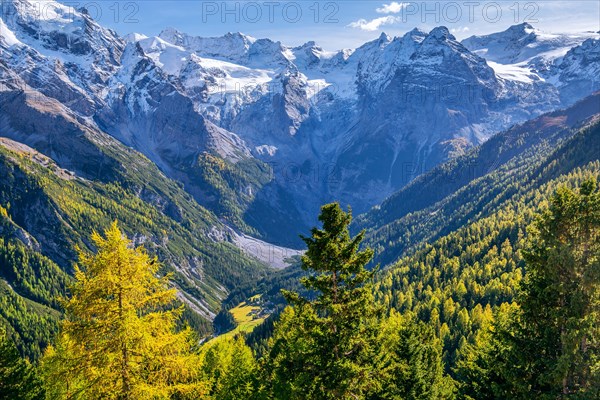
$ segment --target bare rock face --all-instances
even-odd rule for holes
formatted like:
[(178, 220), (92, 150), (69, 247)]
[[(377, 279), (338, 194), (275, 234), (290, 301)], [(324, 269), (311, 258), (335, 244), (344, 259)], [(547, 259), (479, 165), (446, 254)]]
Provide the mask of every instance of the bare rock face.
[(52, 158), (63, 168), (75, 171), (83, 177), (105, 181), (114, 180), (120, 166), (102, 150), (103, 144), (115, 140), (103, 133), (99, 132), (59, 102), (31, 89), (23, 91), (20, 85), (12, 90), (0, 91), (0, 107), (3, 111), (0, 121), (4, 135), (30, 146)]
[(574, 47), (567, 52), (562, 62), (551, 71), (559, 77), (561, 98), (563, 102), (568, 103), (579, 97), (581, 93), (585, 93), (594, 92), (600, 89), (600, 81), (598, 78), (600, 75), (600, 39), (588, 39), (580, 45)]

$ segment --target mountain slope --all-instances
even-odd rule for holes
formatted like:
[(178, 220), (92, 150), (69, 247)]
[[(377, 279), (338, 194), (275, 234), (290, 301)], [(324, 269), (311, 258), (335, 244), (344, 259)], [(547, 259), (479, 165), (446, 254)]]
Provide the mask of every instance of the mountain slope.
[[(515, 125), (508, 130), (493, 136), (485, 143), (473, 149), (463, 156), (454, 159), (417, 178), (408, 185), (387, 199), (379, 206), (373, 209), (361, 219), (369, 219), (376, 220), (380, 223), (388, 223), (422, 207), (426, 207), (454, 192), (471, 180), (478, 178), (496, 169), (513, 157), (539, 143), (542, 139), (551, 137), (565, 130), (578, 125), (598, 113), (600, 109), (600, 91), (588, 97), (571, 107), (546, 114), (521, 124)], [(361, 223), (362, 228), (370, 225)]]
[[(367, 244), (376, 251), (374, 263), (380, 262), (382, 269), (377, 278), (375, 296), (386, 308), (403, 312), (412, 311), (422, 320), (432, 325), (444, 343), (446, 366), (450, 373), (464, 347), (473, 341), (478, 330), (493, 318), (493, 312), (504, 303), (513, 301), (524, 272), (520, 251), (527, 236), (527, 227), (533, 220), (537, 212), (546, 206), (545, 202), (561, 184), (574, 188), (583, 180), (591, 176), (600, 178), (600, 121), (599, 96), (595, 95), (580, 102), (567, 110), (551, 113), (497, 135), (465, 156), (443, 165), (417, 180), (377, 209), (358, 218), (353, 229), (367, 226)], [(279, 292), (280, 288), (298, 290), (298, 279), (305, 273), (296, 266), (264, 278), (257, 285), (243, 286), (229, 295), (225, 305), (232, 306), (258, 293), (269, 309), (281, 309), (285, 303)], [(260, 350), (270, 335), (276, 316), (272, 316), (250, 336), (249, 340)], [(501, 162), (483, 165), (482, 170), (470, 175), (477, 163), (492, 153), (499, 155)], [(448, 182), (438, 199), (425, 196), (444, 180)], [(410, 202), (411, 196), (423, 198), (421, 207)], [(457, 181), (449, 182), (453, 172), (457, 174)], [(395, 215), (396, 207), (401, 210), (402, 216)]]
[(209, 320), (216, 314), (228, 292), (246, 281), (253, 281), (265, 275), (268, 268), (230, 243), (230, 229), (220, 223), (215, 216), (201, 207), (179, 186), (161, 174), (155, 166), (142, 156), (118, 148), (129, 161), (126, 169), (118, 169), (119, 179), (109, 182), (86, 178), (75, 172), (61, 168), (50, 158), (21, 143), (1, 137), (0, 142), (0, 202), (3, 219), (1, 257), (6, 257), (0, 272), (3, 288), (1, 300), (7, 306), (0, 315), (16, 334), (16, 340), (30, 357), (37, 358), (54, 330), (58, 307), (55, 296), (65, 290), (72, 267), (77, 258), (76, 248), (90, 248), (89, 238), (94, 230), (101, 230), (117, 219), (123, 230), (139, 245), (143, 245), (164, 264), (163, 272), (172, 272), (174, 285), (179, 289), (179, 298), (187, 307), (186, 318), (204, 334), (210, 331)]
[[(474, 340), (476, 332), (492, 319), (492, 313), (504, 303), (513, 301), (519, 284), (525, 274), (521, 253), (527, 236), (527, 226), (533, 222), (536, 214), (547, 206), (546, 201), (559, 186), (577, 187), (581, 181), (590, 177), (600, 178), (600, 120), (585, 126), (547, 155), (538, 154), (531, 157), (531, 165), (512, 169), (501, 169), (489, 174), (487, 190), (496, 193), (493, 202), (482, 207), (481, 211), (462, 225), (434, 239), (421, 242), (415, 249), (396, 261), (380, 277), (376, 292), (378, 299), (388, 307), (404, 312), (413, 311), (423, 320), (433, 325), (444, 342), (447, 367), (451, 370), (463, 350)], [(469, 191), (476, 190), (476, 185), (470, 185)], [(422, 229), (430, 229), (426, 223)], [(502, 187), (509, 188), (503, 193)]]
[(463, 156), (450, 161), (419, 177), (375, 208), (358, 218), (354, 225), (356, 229), (367, 228), (367, 242), (380, 248), (375, 258), (385, 264), (393, 261), (414, 245), (424, 240), (432, 240), (444, 232), (448, 233), (473, 218), (499, 196), (505, 196), (513, 189), (509, 186), (490, 189), (487, 176), (497, 171), (514, 170), (524, 173), (539, 161), (539, 157), (549, 154), (561, 140), (572, 136), (572, 130), (597, 118), (600, 108), (600, 94), (596, 93), (568, 109), (547, 114), (494, 136), (484, 144), (473, 149)]
[[(600, 65), (597, 55), (598, 35), (590, 32), (577, 35), (544, 34), (527, 25), (517, 25), (504, 32), (458, 42), (444, 26), (425, 32), (416, 29), (394, 39), (384, 34), (358, 48), (329, 52), (310, 41), (294, 48), (268, 39), (256, 39), (237, 32), (214, 38), (196, 37), (168, 28), (155, 38), (136, 33), (123, 38), (92, 20), (85, 9), (75, 10), (52, 0), (44, 1), (45, 14), (38, 12), (35, 0), (10, 0), (2, 17), (0, 75), (7, 92), (17, 92), (4, 97), (2, 119), (13, 136), (55, 159), (61, 167), (89, 173), (93, 165), (103, 165), (99, 174), (110, 177), (119, 170), (84, 142), (75, 144), (82, 153), (68, 154), (60, 149), (73, 145), (74, 137), (61, 138), (62, 130), (86, 131), (89, 137), (103, 133), (140, 152), (158, 166), (168, 178), (181, 182), (194, 199), (240, 231), (282, 244), (302, 246), (296, 234), (312, 226), (320, 204), (333, 200), (351, 204), (357, 212), (364, 212), (410, 182), (416, 176), (488, 139), (492, 134), (549, 111), (566, 106), (598, 89), (594, 79)], [(52, 149), (39, 138), (33, 139), (31, 129), (18, 113), (31, 113), (37, 127), (46, 111), (34, 111), (18, 93), (30, 93), (61, 116), (55, 129), (48, 123), (43, 130), (54, 142)]]

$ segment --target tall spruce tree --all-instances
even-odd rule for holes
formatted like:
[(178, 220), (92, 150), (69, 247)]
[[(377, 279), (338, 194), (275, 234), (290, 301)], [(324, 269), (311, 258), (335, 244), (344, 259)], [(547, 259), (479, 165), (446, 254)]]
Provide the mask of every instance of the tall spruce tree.
[(527, 273), (520, 302), (522, 310), (521, 323), (523, 343), (530, 345), (517, 348), (518, 353), (530, 357), (526, 360), (537, 374), (532, 377), (532, 389), (549, 398), (560, 396), (587, 398), (600, 397), (600, 193), (595, 179), (588, 179), (581, 184), (578, 192), (563, 187), (557, 190), (550, 202), (550, 206), (531, 227), (529, 247), (522, 253), (526, 263)]
[(578, 192), (561, 186), (551, 198), (548, 207), (530, 227), (527, 248), (522, 253), (526, 263), (526, 276), (515, 306), (505, 307), (496, 313), (493, 328), (481, 343), (464, 357), (458, 368), (459, 376), (463, 381), (461, 390), (466, 398), (521, 399), (600, 399), (600, 193), (595, 178), (583, 181)]
[(168, 276), (157, 278), (159, 266), (142, 248), (132, 248), (115, 222), (103, 237), (98, 234), (93, 234), (93, 240), (98, 250), (96, 255), (80, 253), (80, 266), (75, 267), (75, 283), (71, 289), (72, 297), (64, 301), (65, 317), (56, 346), (48, 349), (43, 360), (48, 393), (52, 399), (116, 399), (120, 400), (184, 398), (200, 398), (203, 394), (204, 387), (196, 381), (198, 370), (197, 364), (198, 358), (192, 351), (194, 344), (191, 331), (187, 329), (176, 332), (176, 324), (182, 310), (170, 308), (176, 296), (175, 289), (168, 289)]
[(322, 223), (322, 229), (313, 228), (311, 237), (302, 237), (308, 248), (302, 259), (302, 268), (310, 273), (302, 280), (302, 284), (316, 296), (309, 299), (294, 292), (284, 291), (284, 295), (292, 306), (285, 310), (276, 326), (270, 347), (269, 361), (267, 366), (274, 396), (280, 399), (341, 399), (364, 398), (365, 393), (374, 390), (373, 367), (374, 343), (378, 327), (380, 309), (374, 304), (371, 281), (375, 273), (364, 268), (374, 255), (372, 249), (358, 250), (365, 232), (351, 238), (348, 228), (352, 218), (350, 212), (344, 212), (336, 202), (322, 207), (319, 219)]

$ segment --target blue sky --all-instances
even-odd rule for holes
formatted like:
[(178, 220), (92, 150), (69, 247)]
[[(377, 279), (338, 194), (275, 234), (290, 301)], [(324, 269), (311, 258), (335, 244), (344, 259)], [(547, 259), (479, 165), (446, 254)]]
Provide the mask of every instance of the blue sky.
[[(164, 27), (173, 27), (191, 34), (203, 36), (219, 36), (229, 32), (242, 32), (258, 38), (267, 37), (289, 45), (298, 45), (312, 39), (328, 50), (355, 47), (384, 33), (395, 36), (417, 27), (427, 30), (439, 25), (446, 25), (459, 39), (472, 35), (501, 31), (516, 23), (528, 22), (542, 30), (552, 32), (600, 31), (600, 1), (469, 1), (363, 1), (359, 0), (335, 1), (288, 1), (284, 0), (252, 1), (149, 0), (106, 0), (87, 3), (91, 13), (104, 25), (112, 28), (123, 34), (135, 32), (156, 36)], [(87, 4), (83, 1), (62, 1), (67, 4)]]

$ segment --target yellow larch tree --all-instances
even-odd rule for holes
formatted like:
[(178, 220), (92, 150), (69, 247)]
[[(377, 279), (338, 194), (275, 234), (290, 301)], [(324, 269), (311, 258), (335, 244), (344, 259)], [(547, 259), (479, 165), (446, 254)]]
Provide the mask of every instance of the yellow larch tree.
[(64, 300), (65, 315), (56, 345), (48, 349), (42, 361), (49, 397), (55, 399), (108, 399), (123, 400), (185, 398), (205, 398), (205, 385), (199, 380), (200, 372), (193, 334), (190, 329), (177, 330), (177, 323), (183, 308), (173, 308), (177, 291), (168, 288), (168, 276), (158, 277), (159, 263), (147, 254), (143, 248), (134, 248), (115, 223), (102, 236), (94, 232), (92, 238), (97, 248), (97, 254), (80, 253), (80, 262), (75, 268), (75, 282), (71, 289), (71, 298)]

